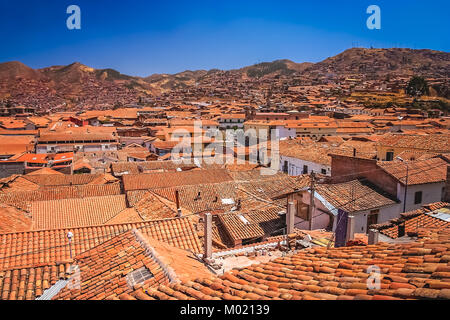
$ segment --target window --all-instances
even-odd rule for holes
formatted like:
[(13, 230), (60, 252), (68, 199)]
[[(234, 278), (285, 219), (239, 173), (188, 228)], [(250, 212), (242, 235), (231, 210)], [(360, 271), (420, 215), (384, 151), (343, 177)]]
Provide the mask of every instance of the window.
[(368, 232), (371, 225), (379, 223), (378, 222), (379, 210), (372, 210), (369, 214), (367, 218), (367, 227), (366, 232)]
[(284, 173), (288, 173), (288, 161), (284, 161), (283, 171)]
[(308, 172), (308, 167), (309, 166), (305, 165), (303, 167), (303, 174), (307, 174)]
[(321, 169), (321, 173), (324, 175), (326, 175), (326, 169)]
[(419, 192), (415, 192), (414, 200), (414, 204), (421, 204), (422, 202), (422, 191), (417, 191)]
[(392, 161), (394, 156), (394, 152), (387, 152), (386, 155), (386, 161)]

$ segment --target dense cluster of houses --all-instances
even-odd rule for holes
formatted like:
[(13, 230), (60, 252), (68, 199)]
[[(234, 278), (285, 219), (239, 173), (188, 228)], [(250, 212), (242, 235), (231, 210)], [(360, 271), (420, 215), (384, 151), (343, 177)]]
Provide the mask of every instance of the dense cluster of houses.
[[(18, 113), (0, 118), (0, 300), (51, 299), (271, 299), (450, 299), (449, 269), (450, 243), (450, 119), (446, 117), (433, 118), (400, 108), (381, 110), (349, 109), (347, 118), (335, 117), (336, 110), (264, 112), (245, 104), (217, 104), (188, 103), (169, 107), (136, 107), (104, 111), (66, 112), (38, 116)], [(239, 132), (273, 132), (280, 140), (256, 141), (259, 146), (266, 142), (265, 149), (253, 148), (252, 139), (239, 140)], [(379, 288), (367, 287), (367, 268), (374, 265), (381, 269)], [(174, 149), (181, 146), (190, 158), (173, 159)], [(221, 151), (223, 161), (210, 161)], [(215, 154), (205, 153), (216, 142)], [(249, 156), (256, 149), (256, 162)], [(272, 170), (275, 161), (279, 169)]]

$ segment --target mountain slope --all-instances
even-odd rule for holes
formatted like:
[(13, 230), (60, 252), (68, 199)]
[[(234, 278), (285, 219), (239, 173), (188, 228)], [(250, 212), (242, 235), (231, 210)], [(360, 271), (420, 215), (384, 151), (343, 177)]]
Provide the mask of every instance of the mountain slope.
[(42, 75), (40, 72), (33, 69), (20, 62), (16, 61), (1, 63), (0, 66), (0, 80), (13, 80), (17, 78), (21, 78), (28, 79), (38, 80), (42, 79)]
[(378, 49), (353, 48), (345, 51), (333, 57), (326, 59), (307, 68), (304, 72), (309, 74), (324, 75), (329, 74), (338, 76), (356, 74), (360, 74), (365, 75), (369, 78), (391, 74), (410, 76), (416, 74), (433, 77), (448, 77), (450, 74), (450, 53), (431, 50), (426, 49), (422, 50), (417, 50), (400, 48)]
[[(77, 62), (64, 66), (56, 66), (35, 70), (19, 62), (0, 63), (0, 99), (9, 99), (16, 103), (35, 105), (45, 108), (52, 106), (69, 104), (73, 109), (82, 109), (84, 105), (91, 106), (103, 105), (106, 107), (117, 104), (135, 103), (143, 97), (159, 95), (166, 92), (193, 87), (213, 87), (217, 84), (229, 88), (258, 88), (262, 82), (267, 80), (301, 78), (323, 79), (338, 78), (356, 76), (368, 79), (384, 79), (389, 75), (398, 75), (406, 78), (416, 74), (430, 78), (450, 78), (450, 53), (424, 49), (420, 50), (393, 48), (389, 49), (375, 49), (353, 48), (317, 63), (298, 63), (288, 60), (278, 60), (271, 62), (265, 62), (232, 70), (189, 70), (174, 74), (154, 74), (145, 78), (129, 76), (112, 69), (95, 69)], [(241, 87), (242, 82), (247, 83), (245, 87)]]

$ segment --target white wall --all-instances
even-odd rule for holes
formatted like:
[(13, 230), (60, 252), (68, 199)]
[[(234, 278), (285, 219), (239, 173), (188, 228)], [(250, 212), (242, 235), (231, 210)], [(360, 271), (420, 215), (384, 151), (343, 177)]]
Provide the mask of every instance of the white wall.
[[(315, 211), (313, 215), (313, 229), (326, 229), (330, 222), (331, 214), (324, 213), (329, 211), (321, 201), (317, 198), (315, 198)], [(391, 220), (391, 219), (400, 217), (399, 204), (396, 204), (380, 208), (379, 207), (378, 223), (382, 223)], [(367, 233), (367, 217), (371, 210), (365, 210), (354, 214), (355, 223), (354, 232), (357, 233)], [(297, 228), (306, 230), (309, 229), (309, 222), (296, 217), (295, 221), (295, 225)], [(310, 192), (304, 192), (302, 198), (302, 203), (309, 205), (310, 201)], [(336, 231), (337, 219), (337, 215), (334, 215), (333, 222), (333, 231)]]
[(331, 167), (326, 165), (315, 163), (313, 162), (286, 156), (280, 155), (280, 171), (283, 171), (284, 162), (288, 160), (288, 174), (292, 176), (297, 176), (303, 174), (303, 169), (304, 165), (308, 166), (308, 175), (313, 171), (316, 173), (322, 173), (322, 169), (326, 170), (326, 175), (331, 177)]
[(276, 128), (279, 132), (279, 138), (296, 138), (296, 129), (294, 128), (287, 128), (283, 126), (277, 126)]
[[(323, 211), (327, 211), (326, 207), (316, 198), (314, 204), (315, 202), (315, 210), (313, 214), (313, 224), (312, 226), (313, 230), (320, 229), (326, 229), (330, 223), (331, 216)], [(306, 221), (298, 217), (295, 217), (295, 227), (302, 230), (309, 230), (309, 221)], [(309, 205), (310, 201), (310, 193), (304, 192), (302, 195), (302, 203)], [(334, 223), (335, 225), (335, 220)]]
[[(384, 207), (379, 209), (378, 219), (378, 223), (382, 223), (390, 220), (396, 218), (400, 217), (399, 209), (400, 205), (396, 203), (395, 205)], [(371, 210), (368, 210), (359, 212), (354, 215), (355, 219), (355, 223), (354, 232), (357, 233), (367, 233), (367, 219), (369, 214)]]
[[(426, 204), (438, 202), (442, 200), (442, 191), (445, 185), (445, 181), (440, 183), (433, 183), (418, 185), (413, 185), (408, 186), (407, 190), (406, 203), (406, 212), (407, 212), (421, 208), (422, 206)], [(403, 207), (404, 195), (405, 190), (404, 186), (399, 183), (397, 185), (397, 196), (402, 203), (399, 210), (403, 211)], [(415, 197), (415, 193), (422, 190), (422, 202), (418, 204), (414, 204)]]

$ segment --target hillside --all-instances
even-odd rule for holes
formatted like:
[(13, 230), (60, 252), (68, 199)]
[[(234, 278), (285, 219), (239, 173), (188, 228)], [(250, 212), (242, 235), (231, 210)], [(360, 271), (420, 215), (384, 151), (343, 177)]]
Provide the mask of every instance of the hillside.
[(77, 62), (64, 66), (55, 66), (35, 70), (19, 62), (0, 63), (0, 99), (9, 99), (16, 103), (37, 105), (44, 109), (50, 107), (69, 104), (74, 110), (89, 106), (107, 105), (135, 103), (143, 97), (157, 96), (175, 90), (183, 90), (192, 87), (212, 87), (225, 85), (229, 88), (238, 88), (243, 81), (258, 89), (262, 81), (275, 80), (280, 77), (289, 78), (314, 79), (320, 83), (321, 79), (340, 78), (355, 76), (359, 78), (383, 80), (390, 76), (399, 76), (407, 78), (417, 74), (430, 78), (450, 78), (450, 53), (430, 50), (420, 50), (393, 48), (389, 49), (375, 49), (353, 48), (317, 63), (298, 63), (288, 60), (278, 60), (271, 62), (265, 62), (232, 70), (189, 70), (174, 74), (154, 74), (144, 78), (126, 75), (112, 69), (95, 69)]
[(363, 75), (367, 78), (374, 78), (383, 77), (389, 74), (394, 75), (401, 75), (407, 77), (417, 74), (429, 77), (449, 77), (450, 73), (450, 53), (431, 50), (418, 50), (398, 48), (384, 49), (351, 48), (335, 56), (313, 65), (306, 69), (304, 73), (312, 75), (322, 76), (326, 75), (330, 76)]
[(21, 78), (35, 80), (39, 80), (42, 78), (42, 74), (40, 72), (33, 69), (20, 62), (16, 61), (11, 61), (13, 62), (0, 63), (0, 80), (8, 80), (12, 81), (18, 78)]

